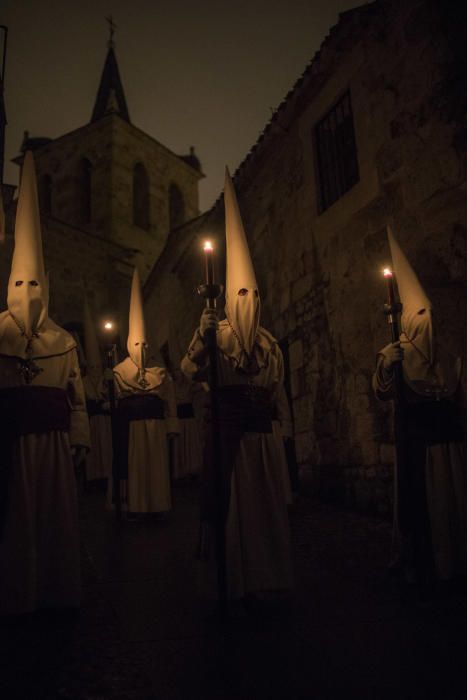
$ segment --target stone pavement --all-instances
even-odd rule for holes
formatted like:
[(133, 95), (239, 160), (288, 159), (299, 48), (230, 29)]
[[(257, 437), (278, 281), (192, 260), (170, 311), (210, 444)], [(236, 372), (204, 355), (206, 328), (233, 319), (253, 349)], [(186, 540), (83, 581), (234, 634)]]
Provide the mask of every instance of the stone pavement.
[(197, 500), (196, 485), (177, 486), (174, 491), (174, 509), (166, 521), (126, 522), (118, 529), (111, 514), (105, 512), (103, 494), (84, 494), (81, 505), (83, 554), (84, 600), (79, 620), (40, 618), (1, 626), (1, 700), (31, 699), (62, 700), (251, 700), (271, 698), (322, 700), (346, 698), (369, 700), (428, 698), (467, 699), (467, 597), (460, 590), (422, 607), (402, 601), (396, 587), (384, 575), (390, 543), (390, 527), (387, 523), (316, 502), (302, 494), (291, 513), (296, 580), (294, 599), (263, 613), (234, 610), (228, 625), (221, 627), (194, 554), (197, 538)]

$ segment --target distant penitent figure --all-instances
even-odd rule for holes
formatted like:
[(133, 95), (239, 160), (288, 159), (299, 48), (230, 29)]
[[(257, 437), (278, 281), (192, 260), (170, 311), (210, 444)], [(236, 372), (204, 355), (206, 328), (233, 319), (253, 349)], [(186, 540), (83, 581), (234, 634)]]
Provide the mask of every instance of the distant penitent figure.
[(86, 404), (90, 425), (91, 449), (86, 458), (85, 469), (86, 482), (92, 482), (104, 480), (110, 477), (112, 469), (112, 434), (107, 383), (104, 377), (103, 361), (96, 331), (96, 327), (93, 321), (87, 300), (85, 300), (84, 309), (84, 334), (85, 356), (85, 370), (83, 381), (86, 399)]
[(202, 469), (203, 458), (199, 425), (194, 413), (194, 402), (195, 394), (193, 382), (186, 377), (177, 367), (173, 372), (173, 377), (177, 407), (177, 415), (179, 419), (180, 435), (174, 442), (173, 448), (173, 478), (176, 480), (199, 475)]
[(170, 484), (168, 440), (173, 439), (179, 431), (173, 383), (165, 369), (156, 366), (148, 367), (149, 348), (147, 344), (139, 272), (135, 269), (132, 282), (129, 319), (129, 332), (127, 345), (129, 356), (114, 368), (114, 375), (118, 405), (118, 461), (121, 480), (128, 480), (127, 491), (127, 510), (132, 513), (162, 513), (171, 510), (171, 489)]
[[(285, 452), (272, 427), (272, 410), (282, 392), (283, 374), (283, 359), (279, 346), (271, 334), (260, 326), (260, 302), (258, 288), (232, 181), (227, 170), (224, 193), (226, 224), (226, 244), (227, 266), (225, 319), (218, 324), (215, 310), (204, 310), (200, 325), (182, 362), (182, 369), (189, 378), (200, 381), (207, 381), (208, 355), (205, 339), (207, 328), (217, 328), (220, 423), (224, 478), (229, 492), (225, 505), (228, 594), (230, 598), (240, 598), (265, 592), (276, 592), (290, 589), (292, 582), (287, 505), (288, 492), (284, 487), (284, 476), (287, 471)], [(216, 495), (214, 491), (214, 468), (212, 453), (208, 449), (204, 477), (203, 526), (212, 525), (216, 517)]]
[(0, 610), (2, 614), (28, 613), (40, 608), (75, 608), (80, 603), (80, 558), (75, 467), (83, 460), (89, 445), (89, 426), (75, 343), (72, 337), (48, 318), (48, 285), (43, 258), (36, 181), (32, 154), (27, 151), (24, 161), (15, 228), (15, 246), (8, 288), (8, 310), (0, 314), (0, 429), (2, 448), (0, 476)]
[[(461, 361), (453, 355), (439, 332), (439, 328), (432, 304), (393, 234), (388, 232), (394, 271), (403, 307), (401, 321), (400, 342), (388, 345), (379, 352), (373, 382), (376, 397), (384, 401), (397, 398), (395, 410), (397, 447), (396, 453), (395, 494), (395, 540), (398, 544), (398, 559), (407, 582), (422, 585), (453, 578), (457, 574), (467, 574), (467, 466), (462, 427), (461, 377)], [(402, 396), (396, 397), (395, 366), (402, 361)]]

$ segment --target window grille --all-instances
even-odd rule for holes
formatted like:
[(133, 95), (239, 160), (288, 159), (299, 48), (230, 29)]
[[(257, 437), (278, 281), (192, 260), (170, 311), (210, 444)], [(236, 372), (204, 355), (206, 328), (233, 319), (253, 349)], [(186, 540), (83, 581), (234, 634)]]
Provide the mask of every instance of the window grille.
[(315, 127), (315, 137), (319, 187), (319, 211), (322, 212), (328, 208), (359, 181), (359, 171), (350, 95), (348, 91)]

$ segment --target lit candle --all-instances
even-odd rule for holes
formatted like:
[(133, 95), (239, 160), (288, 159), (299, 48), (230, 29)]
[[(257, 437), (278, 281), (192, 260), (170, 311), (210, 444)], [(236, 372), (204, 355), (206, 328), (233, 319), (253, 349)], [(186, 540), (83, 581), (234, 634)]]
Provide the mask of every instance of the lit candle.
[(387, 285), (388, 297), (388, 305), (392, 307), (395, 303), (394, 280), (392, 271), (388, 268), (383, 269), (383, 274), (386, 280)]
[(203, 248), (204, 249), (205, 257), (206, 285), (214, 285), (213, 260), (213, 244), (209, 241), (205, 241)]

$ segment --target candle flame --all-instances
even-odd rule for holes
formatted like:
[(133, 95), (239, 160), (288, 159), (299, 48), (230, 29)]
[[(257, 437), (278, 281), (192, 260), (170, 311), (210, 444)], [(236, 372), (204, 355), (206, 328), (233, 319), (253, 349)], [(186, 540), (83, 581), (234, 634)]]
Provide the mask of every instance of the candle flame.
[(383, 273), (384, 277), (392, 277), (392, 271), (388, 268), (384, 268)]
[(114, 324), (110, 321), (106, 321), (104, 324), (105, 331), (106, 330), (112, 330), (114, 326)]
[(203, 247), (204, 251), (213, 251), (213, 246), (211, 241), (205, 241)]

